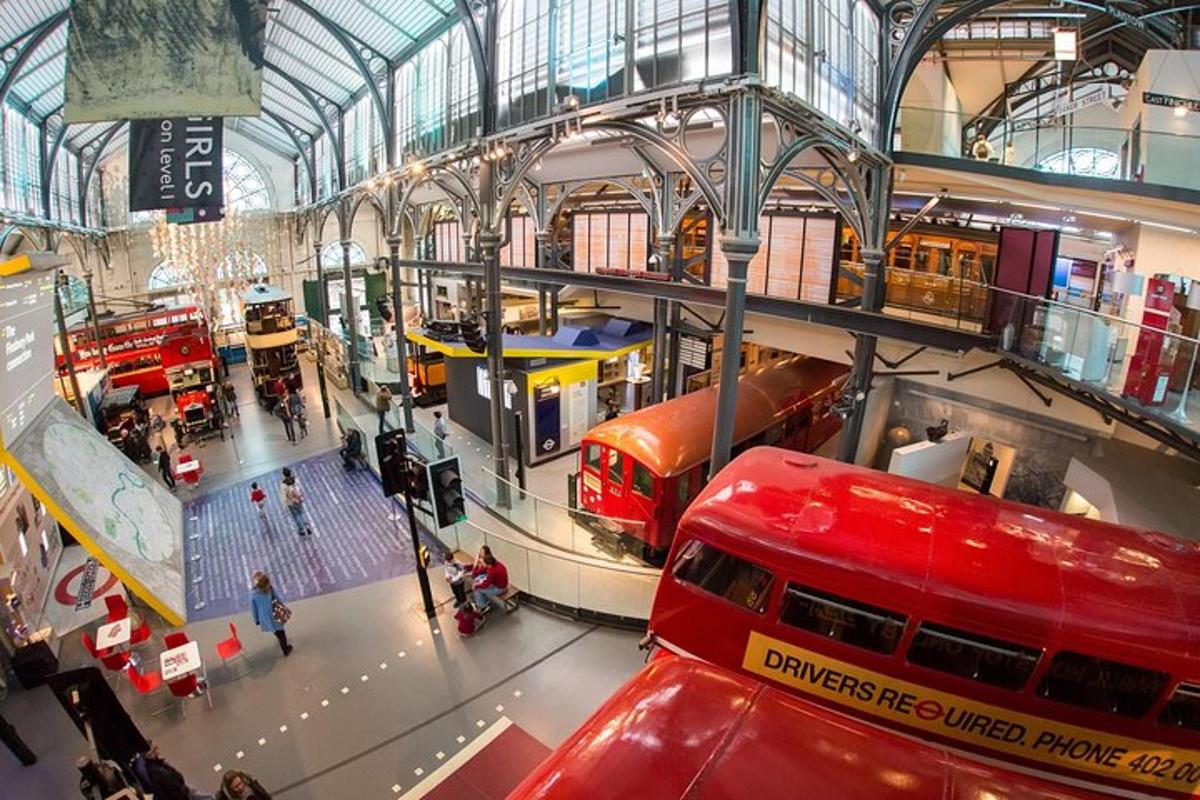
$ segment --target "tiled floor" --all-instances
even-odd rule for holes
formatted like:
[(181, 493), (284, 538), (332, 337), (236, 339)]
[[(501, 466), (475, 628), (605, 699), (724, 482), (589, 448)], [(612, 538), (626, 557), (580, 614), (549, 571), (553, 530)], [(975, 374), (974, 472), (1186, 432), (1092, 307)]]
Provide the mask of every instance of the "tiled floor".
[[(496, 610), (476, 636), (461, 640), (447, 611), (429, 621), (421, 611), (416, 576), (406, 571), (411, 548), (396, 542), (386, 506), (375, 482), (343, 486), (337, 456), (319, 456), (337, 444), (337, 426), (322, 419), (314, 379), (307, 384), (311, 438), (296, 447), (287, 443), (279, 423), (253, 404), (247, 386), (242, 391), (242, 420), (233, 426), (236, 445), (215, 441), (191, 450), (207, 467), (194, 509), (201, 538), (195, 541), (206, 606), (198, 615), (223, 614), (187, 624), (187, 633), (200, 643), (212, 686), (213, 709), (202, 700), (189, 703), (186, 720), (175, 710), (153, 717), (169, 697), (138, 698), (125, 686), (120, 696), (136, 722), (198, 790), (214, 791), (222, 768), (236, 767), (254, 774), (278, 798), (397, 798), (504, 716), (548, 746), (555, 746), (641, 665), (637, 635), (570, 622), (527, 607), (507, 616)], [(75, 760), (87, 746), (46, 689), (13, 689), (0, 708), (39, 756), (39, 764), (24, 769), (0, 750), (0, 795), (6, 798), (62, 798), (78, 796)], [(272, 500), (271, 531), (255, 529), (258, 519), (244, 496), (246, 480), (314, 456), (299, 467), (319, 535), (310, 544), (297, 541), (277, 503), (277, 480), (266, 486)], [(295, 614), (287, 629), (296, 651), (283, 659), (273, 638), (255, 629), (244, 606), (244, 580), (260, 560), (274, 567), (286, 592), (334, 591), (290, 602)], [(213, 648), (228, 633), (230, 620), (238, 624), (254, 671), (238, 679), (221, 666)], [(77, 640), (64, 643), (60, 666), (68, 670), (89, 662)], [(448, 589), (435, 573), (432, 587), (438, 600), (448, 598)], [(234, 378), (245, 384), (245, 367), (237, 367)], [(153, 650), (145, 660), (152, 669), (158, 660)]]

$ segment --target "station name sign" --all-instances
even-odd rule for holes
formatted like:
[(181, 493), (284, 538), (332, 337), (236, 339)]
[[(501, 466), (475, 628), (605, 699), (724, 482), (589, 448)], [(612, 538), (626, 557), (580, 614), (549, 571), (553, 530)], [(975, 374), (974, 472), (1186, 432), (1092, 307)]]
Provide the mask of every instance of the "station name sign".
[(1150, 92), (1143, 92), (1142, 97), (1143, 102), (1148, 105), (1173, 108), (1182, 107), (1192, 111), (1196, 111), (1200, 112), (1200, 100)]
[[(135, 120), (130, 123), (129, 171), (130, 179), (130, 211), (192, 209), (219, 209), (223, 204), (222, 159), (223, 147), (223, 120), (219, 117), (182, 117), (151, 120)], [(220, 217), (210, 213), (202, 216), (211, 219)]]

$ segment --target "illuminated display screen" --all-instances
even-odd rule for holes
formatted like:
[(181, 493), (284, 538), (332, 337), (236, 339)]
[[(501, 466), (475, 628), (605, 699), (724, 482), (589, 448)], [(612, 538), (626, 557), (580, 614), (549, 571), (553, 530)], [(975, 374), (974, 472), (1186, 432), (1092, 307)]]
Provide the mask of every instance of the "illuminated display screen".
[(0, 280), (0, 338), (2, 365), (0, 372), (0, 442), (9, 446), (54, 396), (53, 382), (54, 360), (53, 344), (54, 328), (53, 304), (54, 272), (28, 272)]

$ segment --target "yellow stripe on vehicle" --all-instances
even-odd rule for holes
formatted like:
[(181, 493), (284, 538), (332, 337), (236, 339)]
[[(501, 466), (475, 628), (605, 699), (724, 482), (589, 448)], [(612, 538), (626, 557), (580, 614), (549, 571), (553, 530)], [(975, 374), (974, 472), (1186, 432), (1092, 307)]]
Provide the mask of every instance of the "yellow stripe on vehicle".
[(756, 632), (751, 631), (742, 665), (745, 670), (853, 711), (970, 745), (1098, 777), (1106, 783), (1120, 781), (1179, 792), (1193, 792), (1200, 783), (1200, 751), (1121, 737), (1005, 709), (911, 683), (824, 656)]

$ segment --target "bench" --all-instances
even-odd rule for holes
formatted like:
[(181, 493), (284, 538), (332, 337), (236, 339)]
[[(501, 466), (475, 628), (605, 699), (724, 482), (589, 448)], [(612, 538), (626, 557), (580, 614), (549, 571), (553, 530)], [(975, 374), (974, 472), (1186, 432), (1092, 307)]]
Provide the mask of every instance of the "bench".
[(518, 599), (519, 591), (511, 582), (504, 592), (497, 597), (501, 603), (506, 613), (510, 613), (516, 610), (519, 606)]

